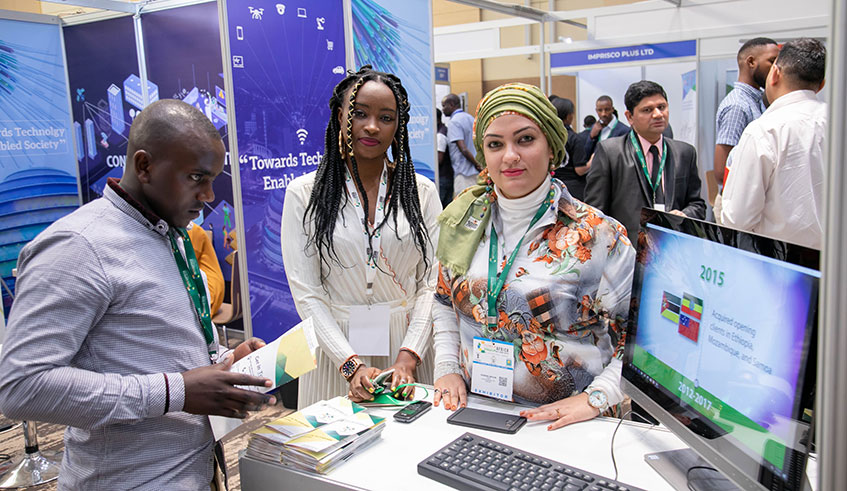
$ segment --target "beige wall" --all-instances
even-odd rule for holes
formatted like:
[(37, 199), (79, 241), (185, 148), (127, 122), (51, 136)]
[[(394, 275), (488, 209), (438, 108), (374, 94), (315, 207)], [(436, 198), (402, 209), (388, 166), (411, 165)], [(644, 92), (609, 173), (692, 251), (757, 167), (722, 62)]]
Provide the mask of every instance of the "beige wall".
[[(473, 109), (484, 94), (489, 90), (507, 82), (521, 82), (539, 85), (539, 66), (538, 55), (522, 55), (506, 57), (454, 62), (450, 62), (451, 91), (455, 93), (468, 92), (469, 107)], [(433, 0), (433, 26), (437, 27), (506, 18), (510, 16), (443, 0)], [(530, 32), (530, 44), (539, 44), (539, 30), (537, 25), (506, 27), (500, 30), (500, 48), (526, 46), (526, 32)], [(633, 3), (639, 0), (555, 0), (554, 6), (555, 10), (571, 10), (602, 7)], [(558, 36), (571, 38), (575, 41), (587, 39), (587, 30), (562, 23), (546, 26), (546, 30), (552, 30), (552, 35), (548, 32), (547, 39), (557, 43)], [(574, 76), (558, 76), (553, 78), (550, 93), (576, 101), (576, 81)], [(549, 0), (531, 0), (530, 5), (541, 10), (548, 10)], [(525, 0), (497, 0), (503, 3), (526, 5)], [(579, 22), (585, 23), (585, 19), (575, 19)]]
[[(482, 60), (467, 60), (449, 63), (450, 71), (451, 92), (458, 94), (464, 92), (468, 93), (469, 108), (474, 108), (483, 95), (482, 88), (483, 75), (482, 70)], [(480, 9), (444, 0), (433, 0), (433, 26), (438, 27), (457, 24), (466, 24), (480, 21)]]
[(40, 2), (36, 0), (0, 0), (0, 10), (8, 10), (32, 13), (42, 13), (41, 9)]

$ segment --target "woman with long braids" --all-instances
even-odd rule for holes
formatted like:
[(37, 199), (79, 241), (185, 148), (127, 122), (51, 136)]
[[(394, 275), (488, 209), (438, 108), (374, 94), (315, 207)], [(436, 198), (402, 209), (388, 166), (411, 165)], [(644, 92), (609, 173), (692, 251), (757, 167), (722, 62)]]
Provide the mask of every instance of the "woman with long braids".
[[(302, 407), (323, 399), (348, 394), (354, 402), (373, 399), (371, 379), (383, 369), (394, 369), (390, 385), (394, 388), (417, 381), (432, 383), (431, 312), (435, 282), (433, 259), (437, 237), (436, 218), (442, 209), (435, 183), (414, 173), (407, 128), (410, 108), (407, 93), (396, 75), (379, 72), (366, 65), (337, 84), (330, 100), (331, 115), (325, 136), (325, 153), (316, 171), (295, 179), (287, 188), (282, 217), (282, 251), (286, 274), (300, 318), (313, 317), (320, 345), (317, 369), (300, 378), (298, 405)], [(397, 391), (409, 395), (410, 387)]]
[(441, 226), (437, 252), (439, 275), (434, 308), (435, 382), (434, 402), (452, 410), (467, 403), (467, 392), (477, 392), (538, 407), (520, 412), (531, 421), (550, 420), (549, 430), (594, 417), (624, 399), (619, 386), (624, 322), (628, 310), (635, 252), (620, 223), (572, 197), (562, 182), (550, 175), (564, 159), (567, 133), (554, 107), (537, 87), (516, 83), (495, 88), (480, 101), (474, 126), (474, 143), (485, 180), (461, 193), (438, 218)]

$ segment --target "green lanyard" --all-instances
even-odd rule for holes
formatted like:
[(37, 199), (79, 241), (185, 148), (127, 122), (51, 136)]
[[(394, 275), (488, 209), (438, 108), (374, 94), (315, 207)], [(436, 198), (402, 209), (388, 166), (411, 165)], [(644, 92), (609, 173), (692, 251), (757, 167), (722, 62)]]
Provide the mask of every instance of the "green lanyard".
[(498, 274), (498, 266), (497, 262), (498, 248), (498, 237), (492, 220), (489, 255), (489, 270), (487, 286), (488, 316), (487, 319), (488, 331), (494, 331), (497, 327), (498, 318), (496, 308), (496, 301), (505, 283), (509, 272), (526, 235), (529, 231), (540, 219), (551, 205), (546, 198), (537, 211), (529, 225), (525, 233), (518, 242), (507, 261), (502, 271)]
[[(218, 350), (211, 348), (214, 341), (214, 337), (209, 304), (199, 265), (186, 229), (182, 228), (173, 228), (174, 232), (168, 234), (174, 256), (183, 282), (191, 298), (196, 313), (201, 323), (205, 339), (209, 348), (209, 354), (214, 355)], [(176, 232), (183, 238), (185, 255), (188, 261), (188, 265), (178, 247), (175, 237)]]
[(663, 139), (663, 150), (658, 174), (656, 182), (652, 182), (650, 174), (648, 170), (646, 159), (643, 153), (641, 146), (637, 140), (634, 131), (630, 131), (630, 139), (648, 182), (651, 185), (653, 193), (653, 201), (655, 204), (655, 198), (656, 190), (661, 182), (666, 161), (667, 153), (667, 144)]

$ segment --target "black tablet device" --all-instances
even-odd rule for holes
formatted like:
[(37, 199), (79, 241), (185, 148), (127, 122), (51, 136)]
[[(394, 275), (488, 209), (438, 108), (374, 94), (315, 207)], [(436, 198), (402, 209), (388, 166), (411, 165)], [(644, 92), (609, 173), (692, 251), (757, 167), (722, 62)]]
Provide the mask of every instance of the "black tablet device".
[(509, 434), (515, 434), (528, 420), (524, 417), (506, 413), (500, 413), (464, 407), (459, 409), (447, 418), (447, 423), (457, 425)]

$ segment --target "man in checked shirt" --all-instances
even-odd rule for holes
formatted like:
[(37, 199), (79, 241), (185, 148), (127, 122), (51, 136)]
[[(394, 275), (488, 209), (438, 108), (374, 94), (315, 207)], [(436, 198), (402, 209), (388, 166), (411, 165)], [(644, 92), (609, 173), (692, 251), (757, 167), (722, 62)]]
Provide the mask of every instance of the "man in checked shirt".
[(255, 337), (229, 352), (218, 345), (215, 329), (208, 318), (207, 291), (183, 230), (215, 196), (211, 185), (223, 168), (225, 150), (218, 132), (200, 111), (178, 100), (161, 100), (146, 107), (131, 126), (124, 177), (109, 182), (102, 196), (51, 225), (23, 249), (18, 260), (19, 276), (0, 365), (0, 410), (9, 418), (68, 424), (58, 489), (112, 490), (131, 489), (208, 490), (215, 474), (215, 444), (207, 414), (240, 417), (276, 401), (270, 396), (234, 387), (238, 385), (270, 386), (271, 380), (228, 372), (231, 363), (265, 344)]

